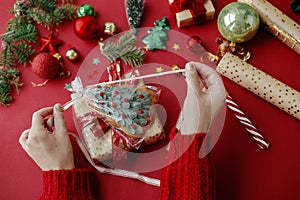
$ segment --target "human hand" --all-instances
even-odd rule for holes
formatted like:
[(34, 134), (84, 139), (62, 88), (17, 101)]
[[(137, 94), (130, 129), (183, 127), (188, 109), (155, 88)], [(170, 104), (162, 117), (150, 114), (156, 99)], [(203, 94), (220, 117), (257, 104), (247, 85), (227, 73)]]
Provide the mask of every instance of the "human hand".
[[(53, 170), (70, 169), (75, 168), (74, 164), (73, 151), (71, 143), (67, 131), (62, 109), (60, 105), (56, 104), (53, 109), (52, 107), (43, 108), (35, 112), (32, 117), (32, 125), (30, 129), (24, 131), (21, 135), (19, 139), (20, 144), (27, 153), (36, 163), (43, 171)], [(53, 114), (55, 127), (50, 131), (49, 127), (47, 127), (47, 118)]]
[(190, 62), (186, 64), (186, 73), (187, 91), (187, 95), (183, 106), (182, 113), (182, 123), (180, 128), (181, 134), (207, 133), (211, 125), (216, 118), (219, 113), (221, 109), (224, 105), (227, 94), (224, 86), (222, 80), (214, 69), (201, 63), (194, 62)]

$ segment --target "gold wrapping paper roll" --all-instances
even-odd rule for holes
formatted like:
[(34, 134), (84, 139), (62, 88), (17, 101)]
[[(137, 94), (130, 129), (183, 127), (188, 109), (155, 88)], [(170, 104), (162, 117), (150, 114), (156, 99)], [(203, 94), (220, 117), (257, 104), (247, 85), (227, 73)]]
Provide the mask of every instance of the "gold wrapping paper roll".
[(238, 0), (238, 2), (241, 2), (246, 3), (251, 6), (259, 13), (261, 21), (262, 26), (264, 27), (284, 43), (292, 49), (299, 54), (300, 54), (300, 28), (299, 24), (290, 18), (281, 11), (272, 5), (272, 4), (265, 0)]
[(217, 67), (217, 71), (226, 77), (230, 79), (236, 83), (252, 92), (262, 98), (276, 106), (282, 110), (295, 117), (300, 121), (300, 93), (294, 89), (276, 79), (262, 71), (242, 60), (230, 53), (226, 53), (223, 57), (219, 63)]

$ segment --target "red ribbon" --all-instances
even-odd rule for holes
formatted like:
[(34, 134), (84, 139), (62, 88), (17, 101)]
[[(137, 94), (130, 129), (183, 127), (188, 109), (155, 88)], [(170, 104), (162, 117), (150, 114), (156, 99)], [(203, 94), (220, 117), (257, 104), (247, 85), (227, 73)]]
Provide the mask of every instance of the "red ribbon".
[(109, 127), (103, 120), (99, 119), (97, 115), (93, 112), (89, 113), (87, 113), (83, 115), (78, 117), (78, 120), (80, 128), (83, 129), (87, 126), (92, 124), (92, 127), (91, 125), (90, 129), (94, 136), (98, 138), (102, 136), (108, 131)]
[(186, 9), (189, 9), (192, 15), (196, 25), (203, 23), (206, 19), (206, 9), (204, 6), (204, 0), (174, 0), (169, 6), (170, 9), (172, 14), (175, 16), (176, 14), (177, 13), (182, 11)]

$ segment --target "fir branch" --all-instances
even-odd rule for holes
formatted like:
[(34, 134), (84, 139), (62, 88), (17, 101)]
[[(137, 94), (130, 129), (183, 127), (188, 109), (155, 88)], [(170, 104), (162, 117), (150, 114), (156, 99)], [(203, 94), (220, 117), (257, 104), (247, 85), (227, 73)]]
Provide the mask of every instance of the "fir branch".
[(33, 49), (31, 45), (26, 44), (25, 42), (23, 42), (16, 44), (12, 45), (12, 48), (14, 52), (16, 58), (19, 64), (21, 64), (25, 65), (29, 57), (34, 54), (35, 50)]
[(14, 58), (14, 54), (12, 50), (11, 46), (6, 46), (3, 51), (0, 52), (0, 66), (13, 67), (14, 64), (16, 63)]
[(28, 4), (30, 7), (34, 7), (38, 6), (38, 0), (28, 0)]
[(27, 23), (29, 24), (24, 24), (14, 31), (13, 37), (12, 37), (14, 41), (21, 41), (32, 42), (36, 42), (38, 38), (38, 33), (36, 27), (31, 23)]
[(141, 66), (139, 65), (143, 64), (143, 57), (145, 53), (145, 51), (141, 49), (137, 49), (132, 51), (125, 53), (127, 54), (121, 54), (120, 57), (125, 63), (131, 66)]
[(146, 52), (142, 49), (134, 45), (136, 41), (136, 37), (130, 32), (126, 32), (125, 34), (121, 36), (117, 42), (118, 43), (113, 43), (109, 41), (105, 43), (103, 49), (102, 48), (102, 53), (111, 63), (116, 61), (120, 57), (125, 63), (130, 65), (133, 66), (138, 66), (142, 64), (143, 62), (143, 57), (145, 53)]
[(55, 22), (54, 22), (57, 26), (65, 20), (67, 21), (75, 19), (77, 16), (76, 11), (77, 7), (75, 5), (67, 4), (66, 5), (62, 5), (56, 8), (53, 14), (53, 15), (55, 18)]
[(57, 1), (63, 4), (71, 4), (75, 2), (77, 0), (59, 0)]
[(56, 4), (56, 0), (39, 0), (38, 4), (38, 8), (39, 7), (48, 12), (53, 12), (55, 9), (57, 5)]
[(52, 26), (54, 22), (52, 14), (47, 12), (47, 11), (37, 8), (39, 7), (35, 7), (33, 8), (29, 8), (28, 13), (31, 17), (36, 23), (41, 25), (48, 29)]
[(133, 45), (136, 41), (136, 36), (130, 32), (128, 32), (130, 31), (126, 32), (119, 38), (118, 43), (118, 47), (119, 45), (121, 49), (122, 48), (128, 45)]
[(11, 87), (8, 81), (6, 80), (1, 80), (0, 78), (0, 102), (5, 105), (8, 105), (9, 103), (12, 99), (11, 95), (12, 91)]
[(113, 43), (108, 41), (109, 42), (106, 42), (104, 47), (102, 51), (102, 53), (111, 63), (116, 61), (118, 59), (119, 55), (118, 48), (117, 44)]
[(2, 103), (4, 105), (9, 105), (9, 103), (12, 99), (11, 92), (12, 94), (12, 87), (10, 86), (14, 85), (17, 87), (23, 85), (18, 83), (20, 72), (16, 69), (6, 69), (0, 68), (0, 103)]

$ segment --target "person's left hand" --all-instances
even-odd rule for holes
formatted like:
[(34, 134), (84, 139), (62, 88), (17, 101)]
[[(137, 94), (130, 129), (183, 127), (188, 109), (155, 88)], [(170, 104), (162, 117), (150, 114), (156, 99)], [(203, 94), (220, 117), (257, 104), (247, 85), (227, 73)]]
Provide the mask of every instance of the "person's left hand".
[[(19, 141), (23, 148), (27, 153), (36, 163), (43, 171), (54, 170), (69, 169), (73, 169), (74, 167), (73, 149), (67, 131), (62, 109), (60, 105), (57, 104), (53, 107), (43, 108), (34, 113), (32, 117), (32, 125), (30, 129), (24, 131), (21, 135)], [(55, 127), (54, 126), (53, 131), (49, 131), (49, 127), (47, 127), (47, 120), (50, 115), (53, 115)]]

